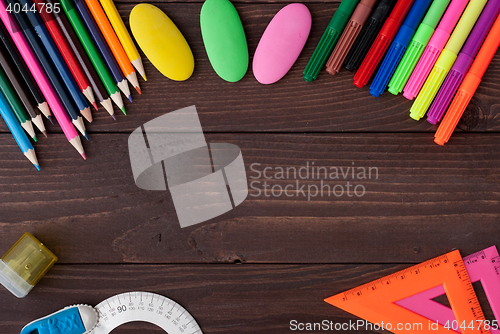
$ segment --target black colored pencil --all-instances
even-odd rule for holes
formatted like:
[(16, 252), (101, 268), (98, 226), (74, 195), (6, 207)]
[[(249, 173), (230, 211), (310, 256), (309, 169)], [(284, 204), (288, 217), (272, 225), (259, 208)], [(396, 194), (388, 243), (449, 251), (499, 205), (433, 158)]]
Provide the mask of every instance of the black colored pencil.
[(5, 50), (9, 55), (9, 57), (16, 68), (29, 91), (29, 92), (35, 101), (39, 109), (52, 123), (51, 114), (49, 107), (43, 95), (30, 72), (29, 71), (24, 61), (19, 52), (15, 46), (2, 22), (0, 22), (0, 37), (1, 43)]
[(46, 132), (42, 117), (41, 117), (40, 113), (34, 104), (34, 100), (29, 96), (26, 88), (23, 84), (18, 78), (20, 76), (18, 72), (13, 68), (10, 61), (9, 56), (4, 48), (4, 46), (0, 44), (0, 65), (4, 71), (7, 77), (11, 83), (21, 102), (25, 108), (32, 120), (32, 122), (44, 135), (46, 137)]

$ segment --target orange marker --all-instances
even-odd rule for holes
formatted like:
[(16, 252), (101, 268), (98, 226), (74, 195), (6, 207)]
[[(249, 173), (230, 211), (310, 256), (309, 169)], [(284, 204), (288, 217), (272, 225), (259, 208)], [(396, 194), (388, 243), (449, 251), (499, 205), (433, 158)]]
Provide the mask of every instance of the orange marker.
[(481, 81), (482, 78), (487, 68), (500, 45), (500, 14), (496, 20), (468, 72), (458, 90), (448, 110), (435, 135), (434, 141), (440, 145), (444, 145), (449, 139)]
[(97, 24), (113, 54), (123, 74), (136, 90), (140, 94), (142, 94), (138, 81), (136, 73), (129, 59), (116, 35), (101, 6), (100, 5), (98, 0), (85, 0), (85, 1)]
[[(458, 329), (463, 334), (489, 334), (488, 330), (484, 329), (484, 316), (475, 293), (463, 261), (458, 250), (446, 254), (358, 287), (325, 299), (326, 302), (368, 321), (358, 331), (371, 330), (383, 328), (394, 333), (424, 333), (447, 334), (454, 333), (454, 329)], [(456, 323), (443, 324), (434, 322), (395, 303), (400, 300), (441, 285), (443, 286), (456, 319)], [(369, 328), (378, 324), (379, 328), (374, 327)]]

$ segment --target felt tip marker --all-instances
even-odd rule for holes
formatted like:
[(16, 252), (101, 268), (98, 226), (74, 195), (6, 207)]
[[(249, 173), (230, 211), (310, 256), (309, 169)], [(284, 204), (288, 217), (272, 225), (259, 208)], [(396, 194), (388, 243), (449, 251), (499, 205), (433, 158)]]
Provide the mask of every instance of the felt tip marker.
[(450, 37), (452, 32), (456, 25), (469, 1), (470, 0), (453, 0), (449, 6), (439, 25), (425, 49), (413, 72), (410, 77), (403, 90), (405, 98), (412, 100), (417, 96), (427, 77)]
[(353, 71), (358, 69), (369, 50), (373, 42), (380, 31), (389, 14), (392, 10), (397, 1), (398, 0), (379, 0), (372, 11), (372, 13), (363, 27), (347, 55), (344, 62), (344, 68), (349, 71)]
[(435, 29), (449, 4), (451, 0), (434, 0), (423, 20), (416, 32), (395, 72), (390, 81), (388, 87), (389, 92), (395, 95), (399, 94), (402, 90), (414, 69), (424, 50), (434, 33)]
[(429, 110), (427, 120), (430, 124), (435, 124), (441, 120), (452, 99), (471, 65), (500, 11), (500, 0), (490, 0), (486, 5), (483, 11), (461, 51), (446, 78), (443, 84)]
[(360, 88), (367, 84), (372, 75), (393, 39), (414, 2), (414, 0), (399, 0), (396, 4), (389, 17), (383, 26), (370, 49), (366, 57), (362, 63), (354, 78), (354, 85)]
[(459, 52), (481, 13), (487, 1), (488, 0), (471, 0), (457, 25), (444, 50), (442, 51), (431, 72), (410, 110), (410, 117), (417, 120), (424, 116), (442, 84), (446, 76), (451, 68), (457, 57)]
[(430, 5), (433, 0), (415, 0), (415, 1), (394, 39), (370, 87), (370, 93), (376, 97), (380, 96), (385, 90), (396, 68), (403, 56), (410, 42), (414, 35), (417, 28), (421, 22)]
[(466, 76), (461, 84), (449, 109), (439, 127), (435, 135), (435, 142), (440, 145), (444, 145), (449, 139), (464, 111), (478, 87), (485, 72), (500, 45), (500, 38), (497, 37), (500, 35), (500, 16), (498, 16), (493, 26)]
[(354, 42), (358, 36), (363, 26), (369, 17), (376, 0), (361, 0), (357, 6), (345, 29), (329, 59), (326, 65), (326, 71), (333, 75), (338, 73), (344, 61)]
[(339, 38), (359, 1), (360, 0), (342, 0), (341, 4), (334, 14), (312, 55), (303, 73), (303, 76), (306, 81), (310, 82), (316, 79), (320, 71), (323, 67), (334, 48)]

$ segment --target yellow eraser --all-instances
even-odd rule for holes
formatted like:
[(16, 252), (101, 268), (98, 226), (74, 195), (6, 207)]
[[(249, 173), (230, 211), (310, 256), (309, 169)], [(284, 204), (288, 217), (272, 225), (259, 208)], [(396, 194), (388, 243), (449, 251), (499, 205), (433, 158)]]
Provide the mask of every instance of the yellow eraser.
[(29, 292), (53, 265), (57, 261), (57, 257), (46, 247), (30, 233), (25, 233), (7, 253), (2, 258), (0, 262), (0, 283), (4, 286), (17, 297), (21, 298), (27, 295)]
[(137, 4), (131, 12), (129, 20), (132, 33), (141, 49), (153, 65), (165, 76), (173, 80), (180, 81), (188, 79), (192, 74), (194, 70), (194, 58), (191, 50), (186, 40), (175, 24), (172, 21), (161, 9), (149, 4)]

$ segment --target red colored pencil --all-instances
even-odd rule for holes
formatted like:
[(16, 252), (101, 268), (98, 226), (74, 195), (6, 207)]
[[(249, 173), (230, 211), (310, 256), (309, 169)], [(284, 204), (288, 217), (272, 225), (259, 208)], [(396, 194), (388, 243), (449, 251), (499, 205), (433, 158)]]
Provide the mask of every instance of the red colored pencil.
[[(62, 55), (80, 89), (84, 95), (94, 107), (97, 111), (97, 104), (96, 104), (92, 89), (76, 57), (65, 38), (55, 20), (55, 18), (52, 14), (48, 12), (45, 0), (32, 0), (36, 5), (44, 23)], [(90, 122), (92, 121), (92, 115), (82, 115)]]

